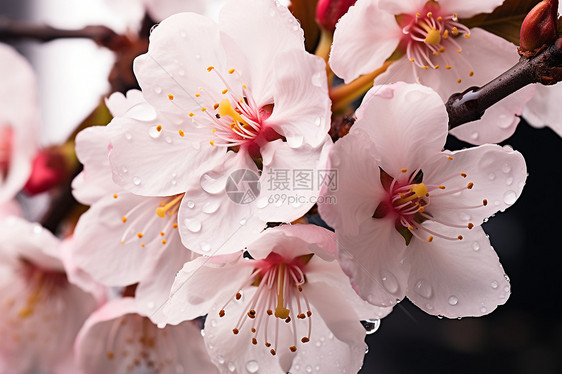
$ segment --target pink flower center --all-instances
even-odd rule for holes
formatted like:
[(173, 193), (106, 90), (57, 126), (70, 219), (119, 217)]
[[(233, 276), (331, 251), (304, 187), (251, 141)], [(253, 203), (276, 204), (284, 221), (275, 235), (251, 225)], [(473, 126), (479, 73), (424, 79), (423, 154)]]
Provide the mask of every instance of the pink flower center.
[[(246, 304), (246, 310), (241, 315), (233, 331), (237, 336), (246, 323), (250, 324), (251, 340), (255, 346), (261, 340), (270, 351), (271, 355), (275, 355), (278, 349), (278, 335), (279, 329), (286, 325), (292, 330), (293, 344), (287, 348), (292, 352), (296, 352), (298, 341), (298, 330), (303, 329), (308, 333), (299, 340), (303, 343), (309, 342), (311, 331), (311, 318), (312, 314), (309, 303), (302, 286), (306, 282), (303, 269), (313, 254), (296, 257), (291, 260), (287, 260), (277, 253), (271, 252), (266, 259), (255, 261), (256, 266), (250, 277), (246, 280), (241, 288), (253, 286), (258, 288), (253, 296)], [(219, 312), (220, 318), (225, 315), (225, 309), (232, 299)], [(239, 291), (233, 299), (240, 300), (242, 295)]]
[[(437, 69), (441, 66), (448, 70), (452, 69), (455, 73), (457, 78), (457, 82), (462, 83), (461, 75), (450, 56), (451, 50), (460, 54), (463, 50), (455, 38), (463, 34), (465, 38), (470, 38), (470, 30), (465, 26), (458, 22), (458, 18), (456, 14), (448, 15), (441, 14), (440, 7), (436, 2), (428, 1), (421, 12), (415, 14), (415, 16), (405, 15), (401, 15), (397, 18), (399, 23), (403, 28), (404, 37), (402, 41), (405, 45), (407, 58), (416, 66), (423, 69)], [(472, 77), (474, 73), (469, 61), (463, 58), (464, 63), (469, 69), (468, 75)], [(438, 63), (440, 59), (442, 64)]]
[[(463, 187), (448, 189), (446, 185), (451, 181), (458, 182), (458, 178), (467, 178), (467, 174), (463, 172), (445, 176), (436, 181), (434, 176), (440, 168), (444, 166), (446, 162), (452, 161), (454, 157), (441, 155), (440, 167), (435, 168), (432, 174), (424, 176), (421, 167), (416, 170), (406, 179), (401, 175), (394, 178), (381, 169), (381, 182), (387, 193), (386, 198), (379, 204), (372, 217), (376, 219), (391, 217), (395, 220), (395, 229), (405, 238), (407, 246), (414, 237), (429, 242), (433, 241), (434, 237), (450, 240), (462, 240), (463, 236), (450, 237), (431, 230), (422, 224), (426, 221), (433, 221), (445, 226), (456, 228), (465, 228), (472, 229), (475, 225), (467, 220), (466, 225), (460, 225), (442, 220), (431, 213), (431, 202), (439, 200), (446, 196), (458, 195), (463, 191), (473, 189), (474, 183), (470, 182)], [(487, 205), (485, 198), (481, 204), (474, 206), (463, 206), (440, 203), (440, 209), (455, 209), (464, 210), (475, 209)], [(402, 169), (400, 173), (408, 173), (408, 169)]]

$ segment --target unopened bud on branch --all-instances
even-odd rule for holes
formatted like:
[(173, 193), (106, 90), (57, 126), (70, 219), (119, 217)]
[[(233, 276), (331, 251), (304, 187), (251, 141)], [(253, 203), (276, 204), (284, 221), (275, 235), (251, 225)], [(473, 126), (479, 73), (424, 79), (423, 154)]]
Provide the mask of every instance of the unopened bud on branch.
[(544, 47), (552, 43), (557, 37), (557, 20), (558, 0), (544, 0), (537, 4), (527, 15), (522, 24), (520, 32), (520, 42), (519, 53), (527, 58), (535, 55)]
[(354, 5), (357, 0), (319, 0), (317, 5), (316, 12), (316, 18), (319, 25), (325, 30), (333, 33), (336, 25), (339, 20), (348, 10), (350, 6)]

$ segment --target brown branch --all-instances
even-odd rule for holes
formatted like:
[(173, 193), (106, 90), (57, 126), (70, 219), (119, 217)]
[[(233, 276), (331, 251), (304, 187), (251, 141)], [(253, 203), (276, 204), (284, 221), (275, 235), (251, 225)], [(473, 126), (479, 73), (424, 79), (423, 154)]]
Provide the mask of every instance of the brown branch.
[(92, 40), (99, 45), (114, 50), (118, 50), (128, 41), (127, 37), (118, 34), (109, 28), (101, 25), (87, 26), (81, 29), (72, 30), (60, 29), (46, 25), (36, 24), (2, 18), (0, 18), (0, 40), (29, 39), (46, 42), (58, 39), (69, 38), (83, 38)]
[(504, 98), (531, 83), (541, 83), (545, 85), (552, 85), (562, 80), (562, 38), (558, 38), (551, 46), (544, 49), (533, 58), (521, 57), (520, 61), (508, 70), (482, 87), (472, 87), (461, 93), (452, 94), (446, 104), (447, 111), (449, 115), (449, 125), (451, 129), (466, 123), (480, 119), (488, 108)]

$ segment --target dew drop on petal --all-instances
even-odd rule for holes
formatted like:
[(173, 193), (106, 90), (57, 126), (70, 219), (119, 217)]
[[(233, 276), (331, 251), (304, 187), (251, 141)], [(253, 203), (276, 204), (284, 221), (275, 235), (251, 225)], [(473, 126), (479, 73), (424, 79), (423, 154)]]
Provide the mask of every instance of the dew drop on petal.
[(132, 179), (132, 181), (134, 185), (139, 186), (141, 184), (141, 180), (138, 176), (134, 176)]
[(246, 219), (241, 219), (239, 223), (241, 224), (239, 225), (244, 225), (248, 222), (247, 221)]
[(322, 118), (320, 117), (316, 117), (315, 122), (314, 121), (315, 126), (319, 127), (322, 123)]
[(513, 177), (509, 177), (506, 179), (506, 183), (509, 187), (510, 186), (513, 184)]
[(149, 309), (153, 309), (155, 305), (154, 302), (149, 302), (148, 301), (147, 306)]
[(122, 172), (122, 173), (126, 174), (128, 171), (128, 170), (124, 165), (121, 170)]
[(155, 93), (157, 94), (161, 94), (162, 92), (162, 88), (158, 86), (154, 88)]
[(459, 300), (458, 299), (457, 297), (453, 295), (448, 298), (448, 303), (453, 306), (457, 305)]
[(218, 354), (217, 359), (220, 365), (224, 364), (225, 361), (224, 356), (220, 355), (219, 356)]
[(374, 333), (379, 329), (380, 325), (380, 320), (378, 319), (369, 319), (367, 320), (361, 321), (362, 324), (365, 329), (367, 334), (369, 335)]
[(470, 136), (471, 139), (476, 140), (480, 137), (479, 136), (478, 132), (473, 132)]
[(34, 234), (41, 234), (43, 230), (41, 226), (42, 225), (37, 224), (34, 224), (32, 230)]
[(383, 287), (389, 292), (393, 294), (397, 293), (399, 289), (399, 284), (396, 278), (392, 273), (388, 272), (384, 272), (382, 278)]
[(162, 130), (160, 126), (160, 131), (157, 129), (159, 129), (158, 126), (152, 126), (149, 130), (149, 136), (154, 139), (156, 139), (160, 137), (162, 133)]
[(505, 292), (509, 292), (509, 287), (507, 286), (505, 286), (504, 289)]
[(188, 200), (186, 204), (188, 208), (193, 209), (195, 207), (195, 203), (191, 200)]
[(325, 73), (323, 73), (319, 72), (319, 73), (314, 74), (311, 79), (312, 84), (317, 87), (321, 87), (323, 82), (323, 78), (325, 75)]
[(196, 233), (200, 231), (202, 226), (200, 221), (194, 219), (190, 219), (186, 218), (184, 221), (184, 224), (188, 230), (194, 233)]
[(236, 369), (236, 368), (233, 362), (229, 361), (227, 365), (227, 367), (230, 372), (234, 372)]
[(213, 200), (206, 203), (205, 204), (202, 209), (203, 212), (209, 214), (215, 213), (218, 209), (220, 206), (220, 202), (216, 200)]
[(495, 173), (489, 173), (488, 178), (488, 179), (492, 181), (495, 180), (496, 176)]
[(209, 244), (210, 243), (205, 242), (201, 242), (200, 245), (201, 250), (204, 252), (209, 252), (211, 248)]
[(257, 362), (253, 360), (246, 362), (246, 369), (248, 372), (248, 373), (252, 374), (256, 373), (259, 369), (259, 366)]
[(224, 186), (220, 179), (218, 174), (211, 172), (209, 172), (202, 175), (200, 179), (200, 182), (202, 189), (211, 194), (215, 194), (218, 193), (224, 189)]
[(311, 366), (309, 364), (307, 367), (306, 365), (305, 371), (308, 373), (312, 373), (312, 369), (313, 370)]
[(415, 292), (421, 296), (428, 299), (432, 297), (432, 288), (430, 284), (428, 284), (428, 282), (424, 280), (419, 280), (416, 284), (415, 288)]
[(498, 282), (496, 281), (492, 281), (490, 284), (493, 289), (497, 289), (498, 287)]
[(473, 250), (475, 251), (479, 251), (480, 247), (480, 246), (478, 242), (474, 242), (472, 245)]
[(502, 168), (502, 172), (506, 174), (510, 173), (511, 171), (511, 167), (509, 165), (505, 164)]
[(124, 135), (126, 140), (130, 140), (128, 141), (132, 140), (132, 135), (128, 132), (127, 131)]
[(185, 75), (185, 71), (183, 70), (179, 70), (178, 74), (181, 76), (184, 76)]
[(517, 196), (515, 192), (510, 190), (511, 191), (508, 191), (504, 194), (503, 199), (505, 204), (510, 205), (514, 204), (517, 199)]
[(483, 306), (480, 308), (480, 312), (482, 313), (486, 313), (487, 312), (487, 308)]

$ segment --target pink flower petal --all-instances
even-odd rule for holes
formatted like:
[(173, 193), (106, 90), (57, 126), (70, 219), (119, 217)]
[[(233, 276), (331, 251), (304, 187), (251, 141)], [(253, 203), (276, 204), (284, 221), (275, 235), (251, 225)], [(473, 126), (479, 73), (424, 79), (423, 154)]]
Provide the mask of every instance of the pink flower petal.
[(562, 83), (559, 83), (553, 86), (545, 86), (537, 85), (536, 88), (535, 94), (531, 100), (527, 103), (523, 112), (523, 116), (527, 121), (530, 124), (535, 127), (542, 127), (547, 126), (551, 128), (560, 136), (562, 136), (562, 107), (559, 105), (562, 94)]

